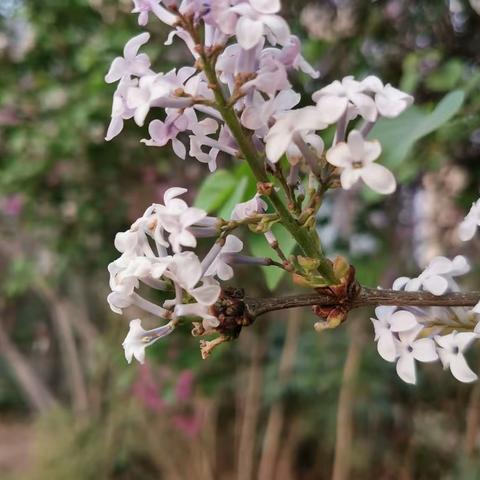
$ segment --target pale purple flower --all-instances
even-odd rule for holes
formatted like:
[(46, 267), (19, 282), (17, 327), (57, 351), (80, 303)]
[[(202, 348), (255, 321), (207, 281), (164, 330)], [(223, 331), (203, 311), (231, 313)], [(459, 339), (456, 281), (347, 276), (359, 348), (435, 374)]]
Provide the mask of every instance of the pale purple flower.
[(221, 280), (226, 281), (232, 278), (234, 274), (232, 267), (229, 264), (229, 256), (233, 254), (238, 253), (243, 249), (243, 242), (237, 237), (233, 235), (228, 235), (225, 240), (225, 243), (218, 254), (205, 273), (205, 276), (216, 276)]
[(286, 68), (284, 64), (272, 57), (268, 56), (262, 58), (256, 72), (255, 78), (245, 83), (242, 87), (242, 91), (246, 92), (253, 88), (266, 94), (271, 96), (282, 90), (290, 89), (291, 85), (289, 81)]
[(124, 79), (128, 79), (132, 76), (142, 77), (142, 76), (154, 73), (150, 70), (151, 63), (149, 57), (143, 53), (138, 55), (138, 51), (141, 46), (148, 42), (150, 34), (145, 32), (136, 36), (127, 42), (124, 48), (123, 57), (118, 57), (114, 59), (110, 67), (109, 71), (105, 77), (105, 81), (108, 83), (112, 83)]
[(192, 113), (196, 121), (195, 115), (192, 109), (186, 109), (184, 114), (175, 111), (167, 115), (165, 122), (157, 119), (150, 122), (148, 130), (151, 138), (149, 139), (142, 139), (141, 142), (148, 146), (163, 147), (169, 142), (172, 142), (172, 147), (175, 154), (180, 158), (185, 159), (186, 153), (186, 149), (183, 143), (176, 138), (178, 134), (189, 129), (191, 122), (187, 115)]
[(389, 84), (383, 85), (383, 82), (377, 76), (367, 76), (361, 83), (365, 90), (373, 93), (376, 106), (379, 114), (388, 118), (394, 118), (398, 116), (412, 104), (414, 100), (412, 96), (400, 90), (395, 88)]
[(187, 192), (184, 188), (174, 187), (167, 190), (164, 195), (164, 205), (157, 204), (155, 210), (159, 223), (165, 231), (169, 233), (169, 240), (174, 252), (180, 252), (181, 246), (191, 247), (195, 247), (197, 243), (195, 237), (188, 229), (188, 228), (204, 219), (207, 215), (205, 211), (195, 207), (190, 207), (182, 200), (176, 197)]
[(424, 338), (416, 339), (423, 327), (419, 326), (408, 331), (398, 333), (399, 340), (395, 340), (398, 358), (396, 366), (397, 373), (404, 382), (412, 384), (416, 384), (416, 373), (415, 360), (422, 362), (433, 362), (439, 359), (435, 346), (435, 342), (430, 338)]
[(194, 73), (195, 69), (188, 67), (182, 67), (177, 73), (174, 69), (166, 74), (161, 73), (150, 75), (146, 75), (140, 78), (138, 86), (129, 88), (127, 94), (127, 106), (135, 111), (134, 115), (134, 119), (138, 126), (142, 126), (149, 111), (152, 106), (180, 108), (190, 107), (193, 103), (193, 99), (186, 97), (177, 97), (170, 94), (179, 88), (182, 88), (185, 81)]
[(234, 13), (237, 17), (235, 28), (235, 33), (238, 42), (244, 50), (248, 50), (253, 48), (266, 36), (269, 42), (273, 45), (278, 43), (283, 44), (287, 42), (290, 35), (290, 30), (286, 21), (281, 17), (274, 14), (279, 10), (280, 6), (277, 2), (273, 2), (268, 9), (271, 13), (264, 13), (266, 9), (264, 5), (261, 10), (257, 10), (260, 2), (240, 2), (239, 3), (230, 8), (229, 12), (225, 14), (230, 16), (229, 21), (224, 24), (219, 24), (226, 34), (230, 34), (232, 25), (231, 14)]
[(196, 254), (190, 251), (185, 252), (177, 253), (173, 256), (173, 260), (168, 269), (165, 273), (165, 277), (169, 278), (182, 288), (198, 302), (203, 305), (211, 305), (215, 303), (221, 291), (219, 284), (213, 278), (203, 278), (203, 285), (197, 286), (202, 279), (203, 275), (201, 263)]
[(314, 131), (327, 128), (328, 124), (332, 123), (338, 119), (338, 115), (331, 116), (332, 111), (325, 115), (318, 111), (316, 107), (311, 106), (289, 111), (280, 115), (265, 137), (267, 158), (275, 164), (293, 143), (294, 144), (297, 136), (301, 138)]
[(161, 5), (161, 0), (133, 0), (134, 6), (132, 13), (138, 13), (138, 23), (141, 27), (147, 25), (149, 17), (149, 13), (154, 13), (160, 20), (168, 25), (173, 26), (178, 19), (177, 16), (170, 12)]
[(347, 142), (340, 142), (327, 151), (326, 157), (328, 162), (333, 165), (342, 169), (340, 177), (341, 184), (344, 189), (350, 189), (360, 178), (373, 190), (382, 194), (388, 194), (393, 193), (396, 187), (395, 177), (388, 169), (381, 165), (374, 163), (381, 153), (381, 144), (377, 141), (366, 141), (358, 130), (352, 130), (349, 135)]
[(416, 291), (423, 289), (435, 295), (443, 295), (453, 285), (453, 277), (464, 275), (471, 269), (465, 257), (458, 255), (452, 260), (442, 256), (435, 257), (418, 277), (414, 278), (405, 277), (401, 277), (396, 280), (393, 285), (393, 289), (397, 290), (404, 289), (407, 291)]
[(265, 48), (261, 53), (261, 57), (266, 57), (270, 56), (281, 62), (287, 69), (299, 70), (315, 79), (319, 78), (320, 73), (313, 68), (305, 59), (301, 54), (301, 40), (296, 36), (292, 34), (284, 45), (282, 49), (274, 48)]
[(449, 368), (454, 377), (461, 382), (469, 383), (475, 381), (478, 377), (469, 367), (464, 356), (464, 353), (471, 343), (478, 338), (478, 334), (471, 332), (457, 332), (455, 331), (447, 335), (439, 336), (435, 337), (436, 342), (441, 348), (438, 349), (438, 353), (441, 361), (445, 369)]
[(476, 233), (477, 229), (480, 225), (480, 199), (473, 203), (469, 212), (464, 219), (460, 224), (458, 228), (458, 232), (459, 236), (462, 241), (468, 241), (472, 239)]
[(374, 327), (375, 335), (375, 341), (377, 341), (377, 348), (378, 352), (383, 359), (389, 362), (394, 362), (397, 356), (397, 351), (395, 343), (396, 338), (395, 334), (411, 330), (418, 325), (416, 318), (412, 313), (404, 310), (399, 310), (394, 306), (380, 306), (375, 309), (376, 318), (371, 318)]
[(128, 363), (131, 363), (133, 357), (135, 357), (137, 361), (143, 364), (145, 360), (145, 349), (160, 339), (172, 333), (175, 327), (172, 322), (170, 322), (163, 326), (152, 330), (146, 330), (142, 328), (140, 319), (135, 319), (130, 322), (130, 329), (122, 345), (125, 352), (125, 357)]
[(118, 85), (113, 97), (111, 119), (105, 138), (106, 141), (110, 141), (120, 133), (123, 129), (124, 121), (133, 118), (135, 111), (127, 106), (127, 95), (129, 88), (134, 87), (138, 85), (138, 79), (130, 79), (124, 78)]
[(273, 96), (266, 100), (258, 91), (253, 91), (252, 101), (243, 111), (241, 117), (242, 124), (246, 127), (255, 131), (256, 135), (261, 138), (265, 136), (271, 123), (276, 116), (290, 110), (299, 103), (301, 96), (292, 90), (282, 90), (275, 96)]
[(373, 123), (377, 118), (377, 107), (374, 100), (369, 95), (365, 93), (366, 87), (361, 82), (357, 81), (351, 76), (347, 76), (341, 81), (336, 80), (330, 84), (315, 92), (312, 97), (317, 104), (317, 108), (321, 111), (328, 111), (332, 110), (336, 112), (339, 108), (346, 115), (348, 107), (352, 108), (368, 121)]
[(245, 202), (240, 203), (236, 204), (233, 210), (231, 215), (231, 219), (237, 221), (241, 221), (260, 213), (264, 213), (268, 208), (267, 204), (261, 197), (258, 192), (253, 198)]

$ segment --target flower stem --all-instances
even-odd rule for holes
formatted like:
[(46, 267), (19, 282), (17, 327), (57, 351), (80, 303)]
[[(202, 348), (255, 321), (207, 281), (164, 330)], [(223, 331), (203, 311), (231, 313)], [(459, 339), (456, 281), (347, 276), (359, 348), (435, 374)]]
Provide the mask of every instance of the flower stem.
[[(249, 136), (242, 126), (232, 105), (228, 104), (221, 89), (214, 67), (210, 62), (204, 50), (202, 49), (201, 56), (204, 71), (215, 97), (217, 108), (230, 130), (252, 171), (258, 181), (264, 183), (269, 182), (269, 179), (264, 169), (261, 165), (261, 160), (256, 149)], [(314, 229), (309, 229), (302, 227), (292, 215), (275, 190), (272, 190), (269, 198), (280, 217), (283, 225), (295, 239), (303, 251), (306, 256), (313, 258), (320, 259), (320, 265), (318, 269), (320, 273), (330, 284), (334, 284), (338, 283), (333, 270), (331, 262), (325, 257), (322, 251), (319, 239)]]

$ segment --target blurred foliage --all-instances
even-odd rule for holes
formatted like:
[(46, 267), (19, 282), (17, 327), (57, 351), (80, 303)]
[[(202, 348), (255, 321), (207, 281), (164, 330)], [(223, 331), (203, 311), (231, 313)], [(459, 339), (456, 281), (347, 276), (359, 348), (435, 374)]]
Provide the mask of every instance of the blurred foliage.
[[(36, 420), (36, 454), (28, 480), (72, 479), (229, 478), (238, 467), (239, 429), (246, 421), (242, 413), (248, 404), (260, 409), (254, 429), (254, 464), (261, 460), (262, 441), (273, 408), (280, 407), (284, 420), (280, 453), (292, 470), (291, 478), (330, 478), (337, 433), (337, 412), (345, 360), (358, 347), (351, 424), (353, 435), (351, 478), (471, 479), (480, 477), (478, 432), (471, 451), (466, 449), (469, 412), (478, 407), (477, 387), (457, 384), (436, 365), (422, 368), (419, 387), (411, 388), (397, 379), (393, 366), (379, 359), (371, 338), (367, 311), (357, 312), (351, 322), (362, 322), (358, 332), (348, 327), (317, 336), (310, 327), (313, 320), (307, 309), (298, 335), (291, 373), (284, 380), (278, 366), (285, 352), (292, 316), (274, 314), (244, 332), (235, 344), (222, 346), (207, 363), (202, 361), (187, 328), (149, 350), (149, 367), (125, 366), (120, 344), (128, 323), (108, 312), (105, 302), (107, 287), (106, 264), (114, 257), (113, 236), (123, 230), (171, 185), (198, 185), (208, 170), (190, 159), (182, 163), (166, 149), (147, 148), (137, 141), (146, 134), (128, 122), (123, 133), (109, 144), (103, 138), (110, 113), (113, 88), (102, 81), (111, 61), (138, 30), (129, 0), (5, 0), (0, 3), (0, 271), (2, 323), (13, 342), (60, 401), (61, 406)], [(415, 234), (414, 202), (434, 184), (439, 186), (436, 201), (446, 201), (437, 215), (438, 231), (426, 241), (448, 255), (460, 251), (450, 235), (463, 210), (478, 196), (480, 137), (480, 18), (467, 1), (283, 1), (290, 23), (305, 42), (305, 55), (323, 74), (316, 82), (300, 76), (292, 81), (305, 100), (320, 85), (348, 74), (374, 74), (414, 94), (417, 104), (397, 120), (379, 123), (373, 133), (383, 139), (385, 160), (406, 183), (393, 197), (383, 200), (365, 193), (334, 193), (324, 204), (317, 224), (328, 253), (348, 255), (365, 285), (388, 285), (397, 274), (417, 271), (423, 243)], [(89, 414), (75, 415), (55, 316), (66, 301), (75, 326), (83, 318), (101, 333), (93, 338), (74, 332), (88, 388)], [(244, 165), (225, 163), (201, 185), (196, 205), (227, 218), (236, 202), (251, 197), (256, 186)], [(12, 415), (25, 415), (29, 405), (8, 362), (0, 358), (0, 408)], [(190, 59), (181, 46), (164, 50), (165, 28), (151, 21), (152, 43), (148, 50), (156, 67), (164, 71)], [(282, 280), (276, 269), (264, 269), (265, 279), (239, 267), (235, 283), (252, 295), (264, 296)], [(256, 255), (267, 255), (261, 236), (250, 237), (247, 244)], [(258, 398), (247, 395), (253, 373), (260, 376)], [(295, 246), (280, 227), (278, 235), (286, 253)], [(42, 294), (44, 282), (54, 291), (55, 305)], [(193, 376), (191, 391), (182, 393), (180, 380)], [(291, 292), (292, 286), (286, 278), (279, 290)], [(478, 353), (473, 352), (468, 361), (479, 365)], [(478, 278), (472, 274), (470, 285), (478, 288)]]

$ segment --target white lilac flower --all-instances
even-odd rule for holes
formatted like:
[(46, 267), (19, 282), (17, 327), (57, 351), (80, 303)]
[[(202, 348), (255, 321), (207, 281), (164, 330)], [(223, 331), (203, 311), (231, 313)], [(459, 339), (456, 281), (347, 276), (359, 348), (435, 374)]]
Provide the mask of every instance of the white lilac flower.
[(328, 162), (334, 166), (342, 168), (340, 178), (341, 184), (344, 189), (350, 189), (360, 178), (373, 190), (382, 194), (389, 194), (394, 192), (396, 187), (395, 177), (388, 169), (381, 165), (374, 163), (381, 153), (381, 145), (377, 140), (373, 141), (366, 141), (358, 130), (352, 130), (349, 135), (347, 142), (340, 142), (327, 151), (326, 157)]
[(266, 202), (265, 202), (257, 192), (253, 198), (245, 202), (239, 203), (235, 206), (233, 210), (231, 215), (231, 219), (237, 221), (241, 221), (253, 216), (259, 213), (263, 213), (267, 210), (268, 206)]
[(257, 90), (253, 92), (251, 103), (243, 110), (241, 117), (242, 124), (247, 128), (255, 131), (256, 135), (262, 139), (268, 131), (270, 122), (278, 115), (290, 110), (300, 102), (301, 95), (289, 89), (280, 91), (277, 95), (271, 97), (266, 100)]
[(316, 103), (318, 109), (322, 112), (328, 112), (332, 110), (336, 111), (340, 108), (342, 114), (347, 113), (348, 107), (352, 108), (366, 120), (373, 123), (377, 118), (377, 108), (375, 102), (365, 91), (365, 86), (360, 82), (354, 79), (353, 76), (347, 76), (340, 81), (336, 80), (330, 84), (315, 92), (312, 97)]
[(145, 330), (141, 325), (141, 319), (135, 319), (130, 322), (129, 331), (122, 345), (124, 349), (126, 361), (130, 364), (134, 356), (139, 363), (144, 363), (145, 359), (145, 349), (160, 339), (172, 333), (174, 329), (174, 325), (170, 322), (163, 326), (152, 330)]
[(400, 90), (395, 88), (389, 84), (384, 85), (382, 81), (377, 76), (367, 76), (361, 83), (365, 90), (373, 93), (376, 106), (379, 114), (388, 118), (394, 118), (398, 116), (412, 104), (414, 100), (412, 96)]
[(291, 85), (289, 81), (287, 71), (285, 65), (281, 62), (270, 56), (264, 57), (261, 58), (259, 66), (256, 69), (254, 78), (248, 81), (243, 84), (241, 90), (245, 93), (252, 89), (260, 91), (270, 96), (274, 95), (280, 91), (290, 89)]
[(135, 111), (127, 106), (126, 100), (128, 89), (137, 85), (139, 80), (135, 79), (130, 79), (124, 78), (118, 85), (113, 97), (111, 116), (111, 120), (106, 133), (105, 140), (110, 141), (123, 130), (124, 120), (131, 119), (134, 115)]
[(376, 318), (371, 318), (374, 327), (375, 335), (375, 341), (377, 341), (377, 350), (381, 357), (387, 361), (392, 362), (397, 358), (397, 352), (395, 342), (395, 333), (403, 332), (411, 330), (418, 325), (416, 318), (412, 313), (404, 310), (399, 310), (394, 306), (380, 306), (375, 309)]
[(331, 111), (324, 115), (315, 108), (311, 106), (289, 111), (280, 115), (265, 137), (267, 159), (275, 164), (293, 143), (294, 144), (297, 137), (307, 142), (305, 137), (315, 131), (327, 128), (328, 124), (337, 121), (342, 112), (337, 112)]
[(415, 360), (422, 362), (432, 362), (438, 360), (438, 356), (433, 339), (429, 338), (424, 338), (416, 339), (423, 327), (419, 325), (411, 330), (406, 332), (400, 332), (398, 335), (399, 339), (395, 341), (398, 359), (396, 366), (397, 373), (404, 382), (412, 384), (416, 384), (416, 373)]
[(460, 224), (458, 228), (458, 232), (459, 236), (462, 241), (468, 241), (472, 239), (476, 233), (477, 229), (480, 225), (480, 199), (473, 203), (469, 212), (464, 219)]
[(211, 307), (210, 305), (205, 305), (198, 303), (191, 303), (189, 304), (179, 304), (175, 306), (174, 312), (177, 317), (187, 316), (198, 317), (202, 318), (203, 322), (202, 321), (203, 326), (207, 332), (212, 330), (216, 328), (220, 323), (217, 317), (212, 314)]
[(138, 51), (141, 46), (148, 42), (150, 34), (145, 32), (136, 36), (127, 42), (124, 48), (123, 57), (116, 57), (111, 64), (109, 71), (105, 77), (105, 81), (108, 83), (112, 83), (124, 79), (128, 79), (132, 76), (142, 77), (153, 73), (150, 69), (151, 63), (147, 54), (138, 54)]
[(138, 13), (138, 23), (141, 27), (147, 25), (150, 12), (154, 13), (161, 21), (171, 26), (178, 20), (177, 16), (173, 14), (160, 5), (161, 0), (133, 0), (134, 6), (132, 13)]
[[(221, 289), (217, 281), (207, 277), (202, 279), (203, 276), (201, 263), (195, 253), (189, 251), (175, 254), (171, 263), (168, 269), (165, 273), (165, 277), (169, 278), (182, 288), (198, 302), (204, 305), (213, 305), (219, 297)], [(204, 285), (196, 286), (202, 280)]]
[(225, 240), (225, 243), (216, 257), (206, 271), (204, 276), (216, 276), (221, 280), (226, 281), (232, 278), (235, 275), (232, 268), (229, 264), (229, 255), (239, 253), (243, 248), (243, 243), (240, 239), (233, 235), (228, 235)]
[(436, 342), (441, 348), (438, 349), (438, 353), (441, 361), (445, 369), (449, 368), (453, 376), (459, 381), (467, 383), (475, 381), (478, 377), (470, 368), (465, 360), (464, 353), (471, 343), (478, 338), (478, 334), (471, 332), (457, 332), (455, 331), (447, 335), (435, 337)]
[[(244, 50), (249, 50), (255, 47), (265, 35), (273, 46), (277, 43), (283, 44), (288, 41), (290, 34), (290, 30), (286, 21), (281, 17), (275, 14), (280, 10), (280, 2), (276, 1), (270, 2), (261, 2), (258, 0), (252, 0), (236, 4), (223, 14), (219, 27), (227, 34), (235, 33), (238, 42)], [(234, 32), (231, 30), (235, 22), (235, 28)], [(236, 17), (236, 22), (232, 17), (233, 13)]]
[(138, 86), (129, 88), (127, 95), (127, 107), (135, 111), (134, 119), (138, 126), (142, 126), (149, 111), (152, 106), (156, 106), (178, 108), (192, 107), (193, 100), (189, 97), (176, 97), (169, 94), (179, 88), (183, 88), (184, 82), (193, 75), (195, 69), (191, 67), (183, 67), (176, 72), (175, 69), (165, 74), (164, 73), (143, 75), (139, 80)]
[(455, 285), (452, 277), (463, 275), (469, 271), (470, 267), (465, 257), (458, 255), (452, 260), (442, 256), (437, 257), (433, 259), (422, 273), (417, 278), (401, 277), (396, 280), (393, 285), (394, 290), (416, 291), (423, 289), (435, 295), (442, 295), (451, 287)]
[(281, 50), (277, 48), (266, 48), (261, 51), (261, 56), (271, 56), (282, 63), (288, 69), (292, 69), (299, 70), (313, 78), (317, 79), (321, 74), (313, 68), (305, 59), (301, 54), (301, 41), (297, 36), (291, 35)]
[(156, 215), (159, 223), (164, 230), (170, 234), (168, 238), (174, 252), (180, 252), (182, 246), (191, 247), (195, 247), (197, 243), (195, 237), (189, 230), (190, 227), (206, 218), (207, 214), (204, 210), (194, 207), (189, 207), (186, 202), (176, 197), (188, 191), (183, 188), (174, 187), (167, 190), (164, 195), (164, 205), (159, 204), (155, 205)]

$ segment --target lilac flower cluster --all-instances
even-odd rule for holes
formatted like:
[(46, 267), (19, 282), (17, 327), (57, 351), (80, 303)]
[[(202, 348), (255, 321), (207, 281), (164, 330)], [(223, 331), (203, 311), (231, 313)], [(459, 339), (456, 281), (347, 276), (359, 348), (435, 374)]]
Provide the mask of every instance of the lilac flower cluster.
[[(165, 193), (164, 204), (152, 204), (128, 231), (117, 234), (115, 245), (121, 256), (109, 265), (111, 294), (107, 297), (112, 310), (118, 313), (133, 305), (168, 322), (154, 330), (144, 330), (139, 319), (132, 320), (124, 345), (126, 359), (144, 361), (145, 348), (174, 330), (180, 318), (190, 316), (201, 318), (203, 332), (214, 332), (220, 323), (213, 310), (222, 292), (221, 282), (233, 278), (232, 265), (236, 263), (271, 265), (276, 262), (240, 255), (244, 244), (230, 232), (242, 224), (249, 224), (251, 230), (262, 235), (283, 261), (279, 266), (291, 272), (299, 284), (317, 288), (347, 282), (349, 269), (343, 261), (331, 262), (323, 256), (313, 224), (323, 195), (330, 188), (350, 189), (361, 180), (379, 194), (392, 194), (396, 188), (395, 176), (378, 161), (383, 150), (380, 142), (369, 137), (378, 118), (395, 118), (412, 104), (413, 97), (371, 75), (359, 81), (351, 76), (322, 87), (313, 94), (311, 104), (297, 109), (301, 99), (288, 79), (291, 71), (300, 71), (316, 80), (320, 75), (302, 56), (300, 43), (280, 14), (280, 0), (132, 0), (139, 25), (146, 26), (153, 17), (172, 28), (164, 44), (171, 45), (177, 39), (185, 43), (192, 56), (192, 64), (163, 73), (153, 70), (150, 58), (140, 50), (150, 41), (150, 33), (143, 32), (128, 41), (121, 56), (114, 59), (105, 78), (107, 83), (117, 83), (106, 140), (111, 140), (121, 132), (125, 121), (132, 119), (140, 127), (148, 120), (149, 137), (140, 141), (150, 148), (170, 145), (180, 159), (191, 157), (205, 164), (212, 173), (223, 158), (246, 160), (259, 181), (258, 193), (249, 201), (236, 205), (229, 221), (209, 216), (203, 210), (189, 206), (180, 198), (187, 190), (173, 187)], [(479, 333), (478, 304), (473, 311), (462, 309), (401, 309), (397, 307), (378, 307), (373, 321), (379, 353), (386, 361), (396, 362), (398, 375), (407, 382), (416, 382), (415, 361), (430, 362), (438, 359), (462, 382), (476, 379), (462, 354)], [(425, 290), (437, 295), (459, 289), (453, 278), (468, 272), (468, 262), (460, 256), (451, 261), (439, 256), (416, 278), (400, 277), (393, 288), (414, 291)], [(276, 222), (282, 223), (298, 242), (305, 256), (287, 260), (270, 228)], [(471, 239), (480, 223), (478, 201), (459, 228), (462, 240)], [(168, 298), (158, 305), (140, 295), (141, 284), (162, 291)], [(201, 260), (196, 251), (198, 237), (215, 239), (210, 250)], [(320, 134), (331, 127), (336, 131), (329, 145)], [(273, 175), (283, 189), (283, 198), (277, 197), (277, 188), (269, 181)]]
[[(424, 362), (432, 362), (440, 360), (445, 369), (449, 368), (454, 377), (461, 382), (472, 382), (478, 378), (468, 365), (464, 356), (466, 350), (480, 335), (480, 309), (478, 305), (471, 310), (461, 307), (404, 308), (381, 306), (375, 309), (376, 318), (372, 318), (378, 352), (382, 358), (389, 362), (396, 362), (396, 370), (400, 378), (407, 383), (416, 383), (416, 374), (415, 361)], [(436, 295), (442, 295), (448, 292), (461, 291), (454, 278), (469, 273), (470, 267), (465, 257), (459, 255), (452, 260), (445, 257), (435, 257), (417, 278), (399, 277), (393, 284), (393, 290), (419, 291), (423, 290)]]

